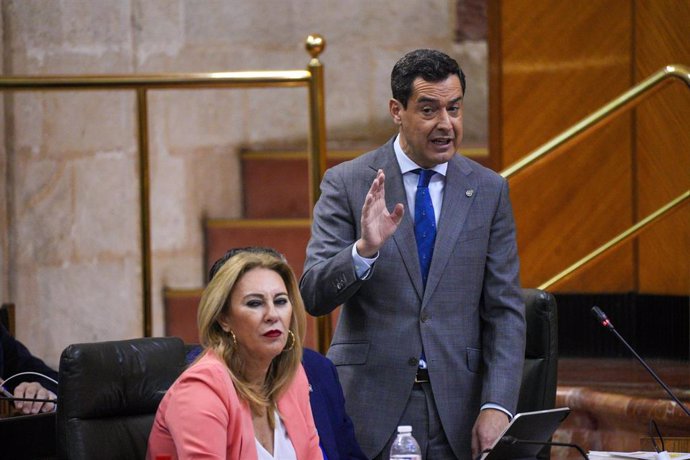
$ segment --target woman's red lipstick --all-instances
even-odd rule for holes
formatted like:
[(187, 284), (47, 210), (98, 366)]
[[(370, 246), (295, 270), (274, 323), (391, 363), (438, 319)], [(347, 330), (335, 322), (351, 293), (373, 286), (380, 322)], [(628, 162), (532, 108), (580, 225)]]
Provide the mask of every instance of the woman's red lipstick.
[(271, 330), (262, 335), (267, 337), (272, 338), (278, 337), (283, 334), (282, 333), (282, 332), (278, 330)]

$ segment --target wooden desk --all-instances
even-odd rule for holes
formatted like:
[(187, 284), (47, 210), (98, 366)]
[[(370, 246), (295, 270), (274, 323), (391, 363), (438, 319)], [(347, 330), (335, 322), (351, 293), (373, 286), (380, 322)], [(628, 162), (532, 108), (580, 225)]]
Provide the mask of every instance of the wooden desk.
[[(657, 424), (664, 438), (690, 436), (690, 419), (635, 359), (559, 359), (559, 374), (556, 406), (569, 406), (573, 410), (554, 436), (554, 441), (576, 443), (586, 450), (636, 451), (641, 449), (641, 439), (649, 437), (649, 422), (652, 418)], [(690, 365), (686, 362), (664, 361), (651, 361), (650, 365), (687, 406), (690, 402)], [(571, 459), (580, 458), (567, 449), (554, 448), (551, 456), (555, 459)]]

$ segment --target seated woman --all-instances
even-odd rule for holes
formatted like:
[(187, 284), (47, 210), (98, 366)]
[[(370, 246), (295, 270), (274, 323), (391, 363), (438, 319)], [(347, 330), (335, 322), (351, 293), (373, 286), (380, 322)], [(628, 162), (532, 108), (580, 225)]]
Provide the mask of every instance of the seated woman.
[(322, 455), (310, 407), (308, 382), (300, 362), (302, 355), (302, 340), (306, 323), (305, 312), (294, 274), (285, 261), (268, 252), (242, 251), (224, 259), (203, 294), (198, 311), (199, 335), (204, 351), (170, 388), (159, 406), (149, 439), (147, 457), (153, 460), (158, 455), (170, 455), (174, 458), (281, 459), (321, 459)]
[[(317, 352), (305, 347), (303, 349), (302, 364), (309, 382), (311, 409), (319, 437), (320, 445), (325, 460), (367, 460), (360, 447), (355, 437), (352, 421), (346, 412), (343, 391), (338, 379), (337, 370), (330, 360)], [(209, 282), (213, 279), (221, 266), (230, 258), (242, 252), (265, 253), (276, 257), (287, 263), (283, 255), (271, 248), (255, 246), (229, 249), (224, 256), (214, 263), (209, 273)], [(186, 358), (187, 363), (192, 363), (204, 349), (196, 345), (189, 351)]]

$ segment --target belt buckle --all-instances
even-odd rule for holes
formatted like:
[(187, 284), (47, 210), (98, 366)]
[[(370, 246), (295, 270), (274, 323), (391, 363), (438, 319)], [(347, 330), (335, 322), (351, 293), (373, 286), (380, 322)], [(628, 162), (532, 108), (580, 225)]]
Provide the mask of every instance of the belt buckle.
[(429, 370), (425, 369), (418, 368), (415, 377), (415, 383), (428, 383), (429, 381), (428, 371)]

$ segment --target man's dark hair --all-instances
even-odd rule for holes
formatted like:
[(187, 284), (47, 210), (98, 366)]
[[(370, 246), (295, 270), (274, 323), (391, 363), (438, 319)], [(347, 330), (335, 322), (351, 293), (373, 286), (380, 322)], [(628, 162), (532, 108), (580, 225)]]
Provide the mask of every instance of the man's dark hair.
[(464, 73), (455, 60), (444, 53), (436, 50), (426, 49), (418, 49), (408, 53), (401, 58), (394, 66), (391, 73), (391, 82), (392, 96), (406, 108), (409, 99), (412, 93), (412, 85), (415, 79), (419, 77), (428, 82), (439, 82), (444, 80), (453, 74), (459, 77), (464, 96), (466, 86)]
[(243, 247), (233, 248), (227, 251), (222, 257), (215, 261), (209, 272), (208, 279), (209, 283), (214, 277), (220, 268), (224, 265), (226, 261), (238, 254), (242, 253), (265, 254), (269, 254), (286, 262), (286, 259), (284, 255), (272, 248), (256, 246), (252, 246), (248, 247)]

